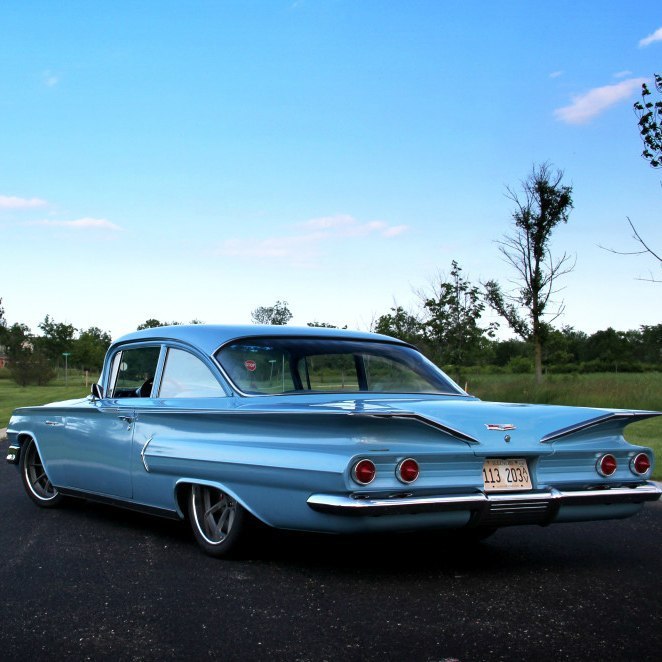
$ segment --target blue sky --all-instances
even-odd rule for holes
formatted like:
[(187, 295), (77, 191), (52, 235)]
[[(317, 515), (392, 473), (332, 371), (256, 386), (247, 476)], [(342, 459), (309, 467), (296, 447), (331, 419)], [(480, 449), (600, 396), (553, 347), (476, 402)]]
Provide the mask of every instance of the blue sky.
[(598, 245), (633, 251), (627, 216), (650, 243), (661, 249), (662, 174), (645, 164), (632, 107), (643, 82), (662, 70), (662, 8), (653, 1), (584, 3), (311, 0), (87, 2), (29, 0), (0, 5), (0, 222), (5, 270), (0, 290), (7, 320), (36, 327), (46, 314), (81, 328), (97, 325), (117, 336), (150, 317), (166, 320), (247, 323), (253, 308), (286, 299), (299, 325), (314, 319), (364, 329), (396, 303), (415, 310), (417, 289), (425, 288), (456, 259), (472, 281), (511, 277), (494, 241), (510, 230), (513, 205), (505, 195), (505, 186), (516, 187), (536, 163), (550, 161), (574, 188), (575, 210), (554, 237), (553, 252), (577, 254), (576, 270), (562, 281), (566, 312), (557, 322), (590, 332), (609, 326), (625, 329), (661, 322), (661, 287), (636, 278), (661, 275), (652, 260), (613, 255)]

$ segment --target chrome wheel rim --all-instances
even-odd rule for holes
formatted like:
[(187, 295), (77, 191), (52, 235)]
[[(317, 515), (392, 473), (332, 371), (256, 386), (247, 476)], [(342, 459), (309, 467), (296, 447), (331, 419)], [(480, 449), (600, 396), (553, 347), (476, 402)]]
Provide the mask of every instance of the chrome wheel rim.
[(207, 543), (217, 545), (221, 544), (231, 532), (237, 512), (237, 502), (220, 490), (206, 486), (194, 486), (192, 490), (193, 510), (193, 516), (198, 530)]
[(24, 471), (26, 482), (34, 496), (43, 501), (49, 501), (58, 496), (58, 492), (53, 486), (46, 473), (35, 443), (31, 440), (26, 451), (27, 455), (24, 467)]

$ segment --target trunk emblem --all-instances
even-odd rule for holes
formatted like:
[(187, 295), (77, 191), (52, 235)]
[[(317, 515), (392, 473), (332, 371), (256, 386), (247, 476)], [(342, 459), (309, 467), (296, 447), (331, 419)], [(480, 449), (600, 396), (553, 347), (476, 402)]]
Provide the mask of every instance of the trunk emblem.
[(515, 430), (516, 426), (512, 424), (485, 424), (487, 429), (493, 431), (502, 431)]

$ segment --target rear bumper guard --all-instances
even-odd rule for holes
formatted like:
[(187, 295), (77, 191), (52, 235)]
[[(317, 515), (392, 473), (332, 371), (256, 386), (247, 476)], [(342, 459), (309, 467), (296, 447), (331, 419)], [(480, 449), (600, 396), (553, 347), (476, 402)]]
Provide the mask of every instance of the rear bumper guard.
[(662, 488), (653, 483), (648, 482), (636, 487), (619, 487), (591, 490), (563, 491), (552, 488), (548, 491), (504, 494), (488, 494), (482, 493), (424, 496), (371, 497), (364, 495), (349, 496), (317, 494), (310, 496), (307, 503), (313, 510), (329, 514), (349, 516), (374, 516), (462, 511), (469, 511), (472, 515), (472, 522), (481, 524), (534, 523), (543, 523), (551, 521), (561, 507), (626, 504), (634, 504), (658, 500), (662, 494)]

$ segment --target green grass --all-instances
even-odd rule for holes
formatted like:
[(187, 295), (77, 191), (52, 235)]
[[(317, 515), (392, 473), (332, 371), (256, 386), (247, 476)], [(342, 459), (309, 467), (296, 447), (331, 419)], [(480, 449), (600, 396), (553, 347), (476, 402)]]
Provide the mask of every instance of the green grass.
[(18, 407), (38, 405), (59, 401), (83, 397), (89, 394), (91, 384), (95, 382), (98, 376), (94, 374), (88, 378), (88, 387), (85, 386), (85, 377), (78, 371), (69, 370), (65, 384), (64, 375), (60, 375), (50, 384), (46, 386), (35, 386), (21, 387), (4, 375), (0, 379), (0, 428), (5, 428), (13, 410)]
[[(537, 386), (532, 375), (470, 375), (461, 380), (461, 386), (467, 386), (469, 392), (485, 400), (512, 402), (523, 402), (662, 411), (662, 373), (606, 373), (602, 374), (556, 375), (548, 376), (543, 385)], [(33, 386), (22, 388), (9, 379), (0, 378), (0, 427), (5, 427), (13, 408), (83, 397), (89, 393), (89, 387), (85, 387), (83, 375), (70, 371), (66, 386), (62, 375), (49, 386)], [(655, 480), (662, 480), (662, 416), (632, 424), (626, 428), (625, 435), (628, 441), (652, 447), (658, 460), (654, 473)], [(96, 375), (88, 380), (89, 385), (96, 379)]]

